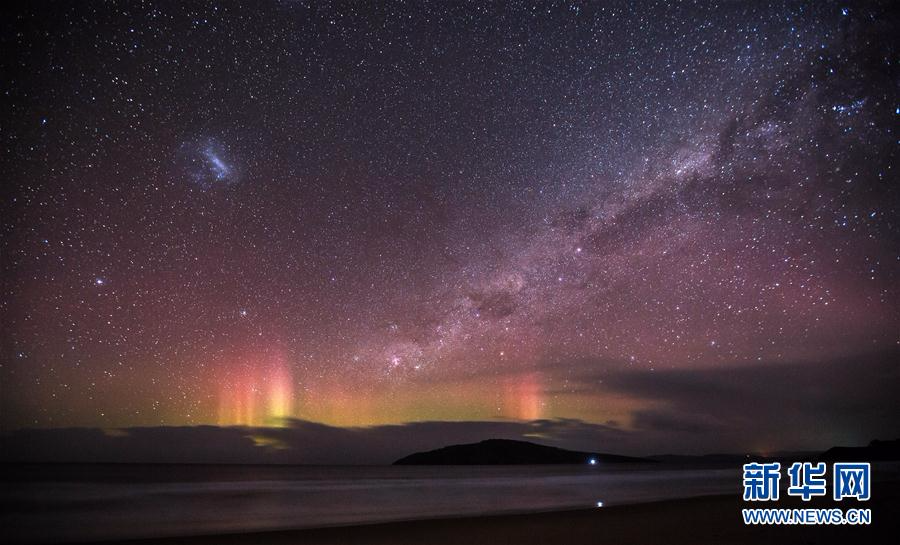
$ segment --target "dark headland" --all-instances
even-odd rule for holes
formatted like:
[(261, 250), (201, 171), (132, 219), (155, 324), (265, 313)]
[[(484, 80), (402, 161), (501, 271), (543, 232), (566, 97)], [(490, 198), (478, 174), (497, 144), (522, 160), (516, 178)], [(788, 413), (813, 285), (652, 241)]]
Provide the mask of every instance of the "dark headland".
[(634, 457), (602, 453), (576, 451), (541, 445), (524, 441), (501, 439), (489, 439), (476, 443), (453, 445), (433, 450), (415, 453), (396, 460), (392, 465), (510, 465), (651, 463), (694, 464), (740, 464), (749, 462), (810, 460), (825, 461), (881, 461), (900, 460), (900, 439), (883, 441), (874, 439), (865, 447), (833, 447), (823, 452), (818, 451), (781, 452), (764, 455), (756, 453), (693, 455), (657, 455), (646, 457)]
[(453, 445), (429, 451), (412, 454), (395, 461), (393, 465), (520, 465), (543, 464), (586, 464), (595, 463), (599, 464), (620, 463), (654, 463), (654, 460), (609, 454), (574, 451), (522, 441), (501, 439), (489, 439), (477, 443)]
[(887, 441), (875, 440), (871, 441), (868, 446), (860, 447), (844, 447), (840, 446), (834, 447), (826, 451), (821, 455), (820, 459), (828, 461), (858, 461), (862, 462), (900, 460), (900, 439), (896, 439)]

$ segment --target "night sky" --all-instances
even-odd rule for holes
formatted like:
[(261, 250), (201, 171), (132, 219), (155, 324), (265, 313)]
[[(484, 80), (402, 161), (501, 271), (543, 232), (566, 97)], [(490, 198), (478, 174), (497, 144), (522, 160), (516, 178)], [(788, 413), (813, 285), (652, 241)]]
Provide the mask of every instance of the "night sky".
[[(2, 327), (1, 428), (113, 428), (199, 425), (298, 426), (304, 421), (347, 427), (449, 421), (545, 426), (534, 436), (557, 440), (550, 428), (593, 428), (622, 434), (632, 451), (663, 436), (672, 450), (689, 449), (702, 434), (707, 448), (777, 448), (861, 441), (892, 431), (900, 357), (900, 192), (896, 167), (900, 110), (896, 13), (886, 4), (725, 2), (715, 3), (392, 4), (380, 7), (303, 2), (31, 4), (2, 15)], [(708, 436), (718, 425), (738, 434), (720, 445)], [(752, 421), (752, 409), (768, 414), (762, 426)], [(822, 408), (840, 411), (824, 422)]]

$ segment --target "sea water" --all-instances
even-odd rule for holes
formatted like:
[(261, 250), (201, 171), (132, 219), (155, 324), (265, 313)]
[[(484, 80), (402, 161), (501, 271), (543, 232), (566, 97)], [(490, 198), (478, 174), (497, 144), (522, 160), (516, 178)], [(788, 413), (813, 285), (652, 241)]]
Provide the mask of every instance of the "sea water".
[(245, 532), (343, 525), (424, 518), (594, 508), (601, 502), (605, 506), (711, 494), (740, 493), (740, 468), (675, 468), (662, 464), (631, 466), (361, 466), (113, 465), (114, 464), (5, 466), (0, 497), (0, 522), (6, 543), (40, 543)]

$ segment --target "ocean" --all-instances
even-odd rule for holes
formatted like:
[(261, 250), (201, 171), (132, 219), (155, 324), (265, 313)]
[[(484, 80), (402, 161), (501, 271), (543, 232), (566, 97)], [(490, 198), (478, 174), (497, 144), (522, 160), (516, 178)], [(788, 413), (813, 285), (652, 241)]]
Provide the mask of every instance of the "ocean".
[(137, 465), (95, 464), (6, 466), (3, 474), (0, 523), (6, 543), (62, 543), (76, 541), (196, 535), (304, 528), (426, 518), (575, 509), (614, 505), (722, 493), (740, 494), (741, 468), (673, 468), (667, 465), (611, 466), (346, 466)]

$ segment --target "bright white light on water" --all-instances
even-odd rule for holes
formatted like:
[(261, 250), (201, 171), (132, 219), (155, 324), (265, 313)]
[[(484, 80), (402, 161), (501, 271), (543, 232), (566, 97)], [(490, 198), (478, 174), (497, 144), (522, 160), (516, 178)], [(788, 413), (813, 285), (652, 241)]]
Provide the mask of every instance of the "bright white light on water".
[(598, 500), (596, 504), (598, 508), (604, 507), (603, 506), (603, 502)]
[(596, 458), (593, 458), (589, 459), (589, 464), (592, 465), (596, 465), (597, 463), (597, 462)]

